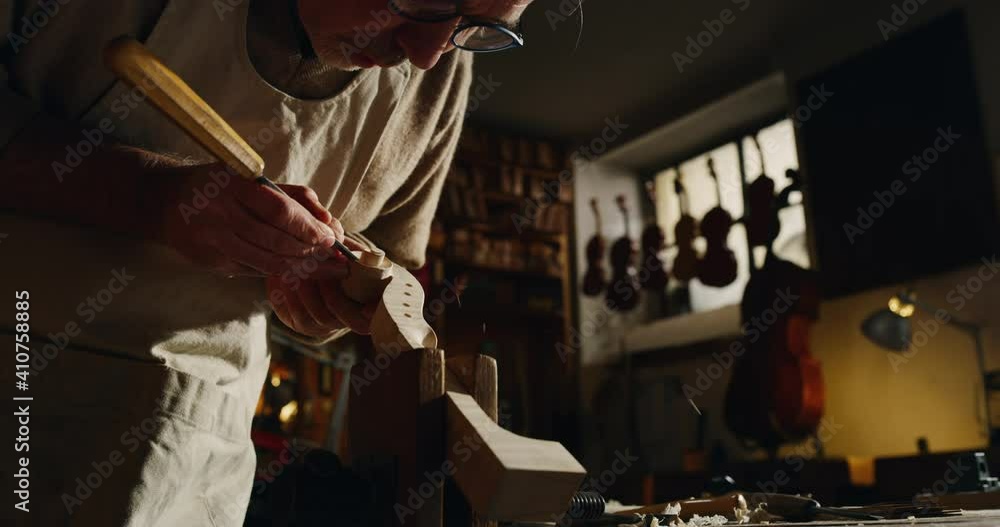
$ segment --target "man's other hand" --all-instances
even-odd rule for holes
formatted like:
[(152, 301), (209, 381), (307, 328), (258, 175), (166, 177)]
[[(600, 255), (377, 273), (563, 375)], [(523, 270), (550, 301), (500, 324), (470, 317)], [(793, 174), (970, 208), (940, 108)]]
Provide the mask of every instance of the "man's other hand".
[[(293, 273), (278, 277), (268, 277), (267, 282), (267, 297), (271, 299), (281, 299), (281, 302), (273, 302), (273, 307), (276, 315), (283, 323), (300, 334), (316, 338), (328, 338), (338, 331), (346, 327), (359, 334), (369, 334), (372, 316), (377, 305), (364, 305), (346, 297), (341, 286), (341, 279), (337, 278), (299, 280)], [(359, 248), (348, 239), (346, 243), (352, 249)]]

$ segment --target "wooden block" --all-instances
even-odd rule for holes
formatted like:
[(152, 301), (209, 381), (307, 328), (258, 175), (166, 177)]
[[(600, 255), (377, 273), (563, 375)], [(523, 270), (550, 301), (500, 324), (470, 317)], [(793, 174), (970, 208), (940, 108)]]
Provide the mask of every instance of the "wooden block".
[(523, 520), (551, 520), (552, 516), (566, 511), (571, 499), (585, 475), (585, 470), (560, 443), (521, 437), (500, 427), (483, 410), (471, 395), (450, 389), (445, 393), (447, 429), (446, 433), (447, 457), (455, 466), (454, 479), (473, 509), (485, 518), (504, 521)]

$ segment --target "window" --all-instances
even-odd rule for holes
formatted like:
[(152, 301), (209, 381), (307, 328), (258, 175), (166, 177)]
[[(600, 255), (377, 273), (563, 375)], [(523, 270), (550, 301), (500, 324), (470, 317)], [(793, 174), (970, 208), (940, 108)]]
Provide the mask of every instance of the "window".
[[(678, 168), (688, 198), (689, 214), (699, 221), (705, 214), (720, 203), (737, 220), (744, 215), (743, 186), (740, 181), (739, 150), (736, 142), (731, 142), (681, 163), (676, 167), (661, 171), (655, 177), (657, 196), (656, 212), (659, 223), (666, 233), (668, 248), (665, 258), (668, 270), (672, 267), (672, 261), (677, 252), (673, 229), (681, 215), (678, 197), (674, 191), (674, 183), (678, 176)], [(708, 287), (695, 278), (688, 284), (692, 311), (699, 312), (739, 303), (750, 276), (751, 263), (745, 227), (740, 223), (735, 223), (730, 231), (727, 245), (735, 253), (738, 265), (738, 276), (734, 282), (722, 288)], [(763, 153), (767, 175), (774, 180), (777, 193), (791, 183), (785, 170), (798, 168), (793, 122), (787, 119), (760, 130), (757, 134)], [(788, 198), (792, 205), (779, 211), (781, 229), (773, 247), (776, 255), (804, 267), (810, 266), (806, 237), (805, 218), (801, 193), (795, 192)], [(761, 175), (761, 157), (750, 137), (743, 139), (743, 155), (748, 184)], [(718, 179), (718, 188), (709, 175), (708, 158), (713, 159)], [(695, 250), (701, 255), (705, 250), (705, 239), (700, 237), (694, 241)], [(759, 247), (754, 254), (754, 266), (763, 262), (764, 249)]]

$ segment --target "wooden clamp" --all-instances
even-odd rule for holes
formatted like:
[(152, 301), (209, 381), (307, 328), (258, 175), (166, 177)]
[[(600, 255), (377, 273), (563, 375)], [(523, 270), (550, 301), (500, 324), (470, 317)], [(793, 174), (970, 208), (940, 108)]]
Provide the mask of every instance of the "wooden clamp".
[[(379, 298), (370, 291), (382, 291), (371, 329), (375, 355), (355, 366), (350, 413), (351, 450), (356, 466), (372, 475), (387, 471), (396, 484), (388, 491), (393, 497), (382, 502), (383, 525), (411, 525), (419, 527), (470, 525), (487, 525), (489, 520), (549, 520), (565, 512), (586, 471), (558, 442), (536, 440), (519, 436), (497, 426), (497, 373), (495, 360), (484, 356), (447, 356), (437, 346), (437, 336), (423, 318), (423, 290), (411, 273), (393, 264), (388, 277), (369, 268), (364, 259), (350, 263), (349, 273), (344, 282), (345, 293), (360, 301), (352, 292), (364, 291), (365, 298)], [(446, 480), (438, 475), (450, 475), (464, 499), (448, 494)]]

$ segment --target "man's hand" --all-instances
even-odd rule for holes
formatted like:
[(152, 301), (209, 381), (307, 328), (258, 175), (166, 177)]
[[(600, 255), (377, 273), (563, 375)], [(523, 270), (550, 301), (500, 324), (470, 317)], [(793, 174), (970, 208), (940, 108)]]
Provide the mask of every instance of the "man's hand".
[(322, 251), (329, 253), (334, 241), (343, 241), (344, 231), (339, 221), (331, 216), (311, 189), (296, 185), (279, 185), (288, 196), (284, 196), (270, 188), (227, 172), (222, 164), (172, 168), (159, 177), (152, 189), (162, 196), (151, 201), (161, 204), (158, 213), (161, 219), (156, 225), (156, 238), (193, 262), (227, 276), (276, 276), (297, 266), (301, 268), (310, 258), (317, 267), (311, 275), (316, 278), (341, 277), (347, 272), (344, 260), (321, 255)]
[[(371, 320), (376, 305), (365, 306), (347, 297), (341, 289), (341, 279), (300, 279), (292, 272), (280, 277), (268, 277), (267, 282), (267, 295), (271, 300), (275, 313), (283, 323), (300, 334), (317, 338), (328, 338), (334, 333), (346, 327), (357, 333), (366, 335), (370, 333)], [(349, 239), (345, 241), (352, 250), (358, 248)], [(283, 300), (277, 303), (274, 299)]]

